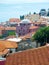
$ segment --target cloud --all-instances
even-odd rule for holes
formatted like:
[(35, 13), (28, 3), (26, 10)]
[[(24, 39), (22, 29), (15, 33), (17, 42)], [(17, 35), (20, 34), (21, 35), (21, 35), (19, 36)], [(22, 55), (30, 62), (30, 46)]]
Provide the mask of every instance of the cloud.
[(12, 4), (19, 3), (29, 3), (40, 2), (49, 2), (49, 0), (0, 0), (0, 3), (8, 3)]

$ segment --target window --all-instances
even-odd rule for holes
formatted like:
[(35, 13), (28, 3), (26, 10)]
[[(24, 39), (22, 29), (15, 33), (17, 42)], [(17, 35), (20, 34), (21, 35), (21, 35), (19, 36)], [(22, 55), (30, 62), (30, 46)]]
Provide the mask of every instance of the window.
[(25, 24), (24, 25), (25, 27)]
[(21, 29), (23, 29), (22, 26)]
[(20, 29), (19, 32), (21, 31)]
[(18, 34), (21, 35), (21, 33)]
[(25, 33), (22, 34), (25, 35)]
[(30, 30), (29, 31), (30, 33)]
[(22, 31), (25, 32), (25, 30)]

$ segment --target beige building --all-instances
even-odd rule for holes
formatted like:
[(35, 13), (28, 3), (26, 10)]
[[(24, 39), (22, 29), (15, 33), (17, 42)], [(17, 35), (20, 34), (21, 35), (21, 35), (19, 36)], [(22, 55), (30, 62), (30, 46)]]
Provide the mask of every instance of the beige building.
[(39, 14), (35, 14), (31, 15), (33, 14), (27, 14), (29, 15), (25, 15), (24, 18), (27, 19), (32, 20), (30, 21), (35, 22), (39, 20), (40, 18)]
[(48, 25), (49, 27), (49, 17), (43, 17), (45, 16), (41, 17), (42, 20), (43, 18), (42, 22), (45, 22), (47, 27)]

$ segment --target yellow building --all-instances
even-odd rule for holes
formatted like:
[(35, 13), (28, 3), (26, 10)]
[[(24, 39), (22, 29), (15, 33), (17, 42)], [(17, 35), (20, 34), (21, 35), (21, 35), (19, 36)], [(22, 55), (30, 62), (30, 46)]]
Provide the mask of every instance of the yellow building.
[(27, 19), (32, 20), (30, 21), (35, 22), (39, 20), (40, 18), (39, 14), (27, 14), (29, 15), (25, 15), (24, 18)]

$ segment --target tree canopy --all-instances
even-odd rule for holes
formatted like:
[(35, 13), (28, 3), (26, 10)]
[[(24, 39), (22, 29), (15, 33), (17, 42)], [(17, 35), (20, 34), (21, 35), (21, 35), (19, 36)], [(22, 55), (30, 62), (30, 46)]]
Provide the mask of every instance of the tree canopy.
[(47, 16), (49, 16), (49, 12), (48, 11)]
[(12, 31), (8, 32), (9, 37), (11, 35), (16, 35), (14, 31)]
[[(38, 42), (41, 44), (41, 46), (44, 45), (44, 43), (49, 43), (49, 26), (48, 27), (43, 27), (43, 28), (41, 28), (32, 36), (32, 40)], [(41, 43), (42, 43), (42, 44)]]

